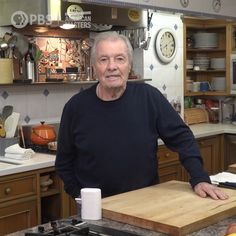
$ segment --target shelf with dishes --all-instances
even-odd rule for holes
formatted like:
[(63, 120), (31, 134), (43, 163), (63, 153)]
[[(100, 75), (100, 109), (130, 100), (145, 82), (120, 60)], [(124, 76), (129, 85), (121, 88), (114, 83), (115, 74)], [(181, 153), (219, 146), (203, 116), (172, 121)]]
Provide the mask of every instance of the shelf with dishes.
[(204, 69), (206, 70), (201, 69), (197, 70), (189, 69), (188, 68), (187, 73), (194, 73), (192, 74), (197, 73), (225, 73), (226, 71), (226, 69)]
[(184, 35), (186, 39), (186, 43), (184, 46), (184, 86), (184, 96), (198, 96), (200, 95), (219, 96), (227, 95), (229, 82), (229, 54), (230, 52), (229, 47), (226, 43), (229, 39), (229, 25), (227, 21), (211, 20), (184, 19)]

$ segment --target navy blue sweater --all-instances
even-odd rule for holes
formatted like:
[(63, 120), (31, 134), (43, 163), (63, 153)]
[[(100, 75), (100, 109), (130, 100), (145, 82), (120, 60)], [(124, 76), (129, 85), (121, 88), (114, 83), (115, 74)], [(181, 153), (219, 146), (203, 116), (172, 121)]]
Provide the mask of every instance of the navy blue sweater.
[(114, 101), (102, 101), (96, 95), (96, 85), (73, 96), (67, 103), (64, 108), (61, 121), (58, 138), (58, 149), (55, 163), (57, 172), (64, 182), (65, 191), (73, 197), (79, 196), (81, 187), (96, 187), (101, 188), (103, 197), (112, 195), (148, 186), (159, 182), (157, 170), (158, 166), (156, 155), (158, 146), (156, 141), (160, 137), (170, 149), (179, 153), (181, 163), (189, 173), (191, 177), (190, 182), (193, 188), (198, 183), (203, 181), (211, 183), (208, 174), (203, 170), (201, 157), (196, 142), (192, 133), (159, 90), (147, 84), (141, 83), (128, 83), (124, 94), (118, 99)]

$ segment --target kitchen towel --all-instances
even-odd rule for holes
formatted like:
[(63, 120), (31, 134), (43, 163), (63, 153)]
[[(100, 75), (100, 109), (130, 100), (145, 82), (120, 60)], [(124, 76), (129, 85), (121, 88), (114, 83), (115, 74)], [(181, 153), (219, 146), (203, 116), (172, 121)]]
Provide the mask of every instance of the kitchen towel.
[(30, 148), (26, 149), (19, 146), (19, 144), (15, 144), (10, 146), (5, 149), (5, 156), (6, 158), (10, 158), (20, 160), (24, 160), (29, 159), (36, 153)]

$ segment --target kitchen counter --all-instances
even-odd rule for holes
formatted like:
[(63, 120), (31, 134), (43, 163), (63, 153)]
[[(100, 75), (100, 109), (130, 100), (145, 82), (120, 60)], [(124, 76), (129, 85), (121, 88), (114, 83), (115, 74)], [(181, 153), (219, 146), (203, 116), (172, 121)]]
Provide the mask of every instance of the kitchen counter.
[(19, 173), (34, 170), (49, 167), (54, 166), (55, 160), (55, 155), (49, 154), (43, 154), (37, 153), (33, 155), (31, 159), (27, 160), (16, 160), (3, 157), (0, 157), (0, 176), (2, 176)]
[[(0, 176), (6, 176), (4, 175), (14, 174), (27, 171), (43, 168), (54, 166), (55, 160), (55, 155), (49, 154), (44, 154), (36, 153), (30, 160), (18, 161), (12, 160), (15, 164), (4, 163), (0, 162)], [(236, 127), (235, 125), (225, 124), (197, 124), (195, 125), (191, 125), (190, 128), (196, 138), (199, 138), (226, 133), (231, 134), (236, 134)], [(158, 144), (161, 145), (163, 144), (163, 140), (158, 140)], [(0, 157), (0, 160), (5, 158), (4, 157)]]
[(226, 133), (229, 134), (236, 134), (236, 125), (226, 124), (196, 124), (194, 125), (190, 125), (190, 129), (191, 129), (195, 137), (196, 138), (200, 138), (215, 135)]
[[(196, 139), (197, 138), (201, 138), (216, 135), (227, 133), (228, 134), (236, 134), (236, 125), (228, 124), (224, 124), (218, 123), (220, 124), (216, 124), (208, 123), (210, 124), (204, 123), (200, 123), (202, 124), (197, 124), (191, 125), (189, 126), (193, 133)], [(162, 140), (158, 140), (158, 144), (160, 145), (164, 143), (163, 142)]]
[[(101, 219), (103, 220), (95, 221), (88, 221), (89, 223), (99, 225), (101, 226), (114, 228), (135, 233), (141, 236), (163, 236), (168, 234), (165, 234), (148, 230), (139, 228), (140, 227), (135, 227), (130, 225), (117, 222), (106, 219)], [(185, 236), (222, 236), (226, 233), (226, 229), (229, 224), (236, 223), (236, 216), (235, 216), (223, 220), (215, 224), (209, 226), (200, 230), (187, 235)], [(22, 236), (27, 232), (37, 232), (37, 227), (33, 227), (33, 228), (26, 230), (13, 233), (8, 235), (9, 236)], [(50, 226), (48, 225), (50, 224), (45, 224), (45, 229)]]

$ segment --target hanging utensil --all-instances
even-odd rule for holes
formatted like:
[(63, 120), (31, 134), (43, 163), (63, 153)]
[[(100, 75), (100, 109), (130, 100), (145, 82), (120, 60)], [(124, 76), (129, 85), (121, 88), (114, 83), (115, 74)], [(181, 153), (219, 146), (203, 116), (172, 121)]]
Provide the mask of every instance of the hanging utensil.
[(6, 58), (12, 58), (13, 51), (17, 40), (17, 37), (16, 36), (11, 34), (12, 33), (6, 33), (4, 36), (4, 38), (7, 44), (8, 44), (8, 48), (6, 50)]
[(152, 12), (151, 14), (149, 10), (147, 13), (147, 31), (145, 35), (145, 40), (141, 41), (139, 47), (145, 50), (148, 50), (150, 43), (151, 40), (150, 27), (153, 14)]
[(29, 42), (27, 37), (19, 33), (15, 33), (16, 39), (15, 46), (18, 50), (19, 54), (16, 56), (18, 56), (17, 58), (21, 60), (21, 59), (25, 57), (26, 53), (28, 52), (29, 46)]
[(6, 134), (6, 132), (4, 126), (4, 122), (2, 118), (0, 118), (0, 136), (1, 138), (5, 138)]
[(8, 45), (4, 39), (2, 37), (0, 40), (0, 54), (1, 58), (5, 58), (5, 51), (7, 50), (8, 46)]
[(7, 105), (3, 107), (2, 114), (2, 118), (4, 122), (12, 113), (13, 111), (13, 106), (9, 105)]

